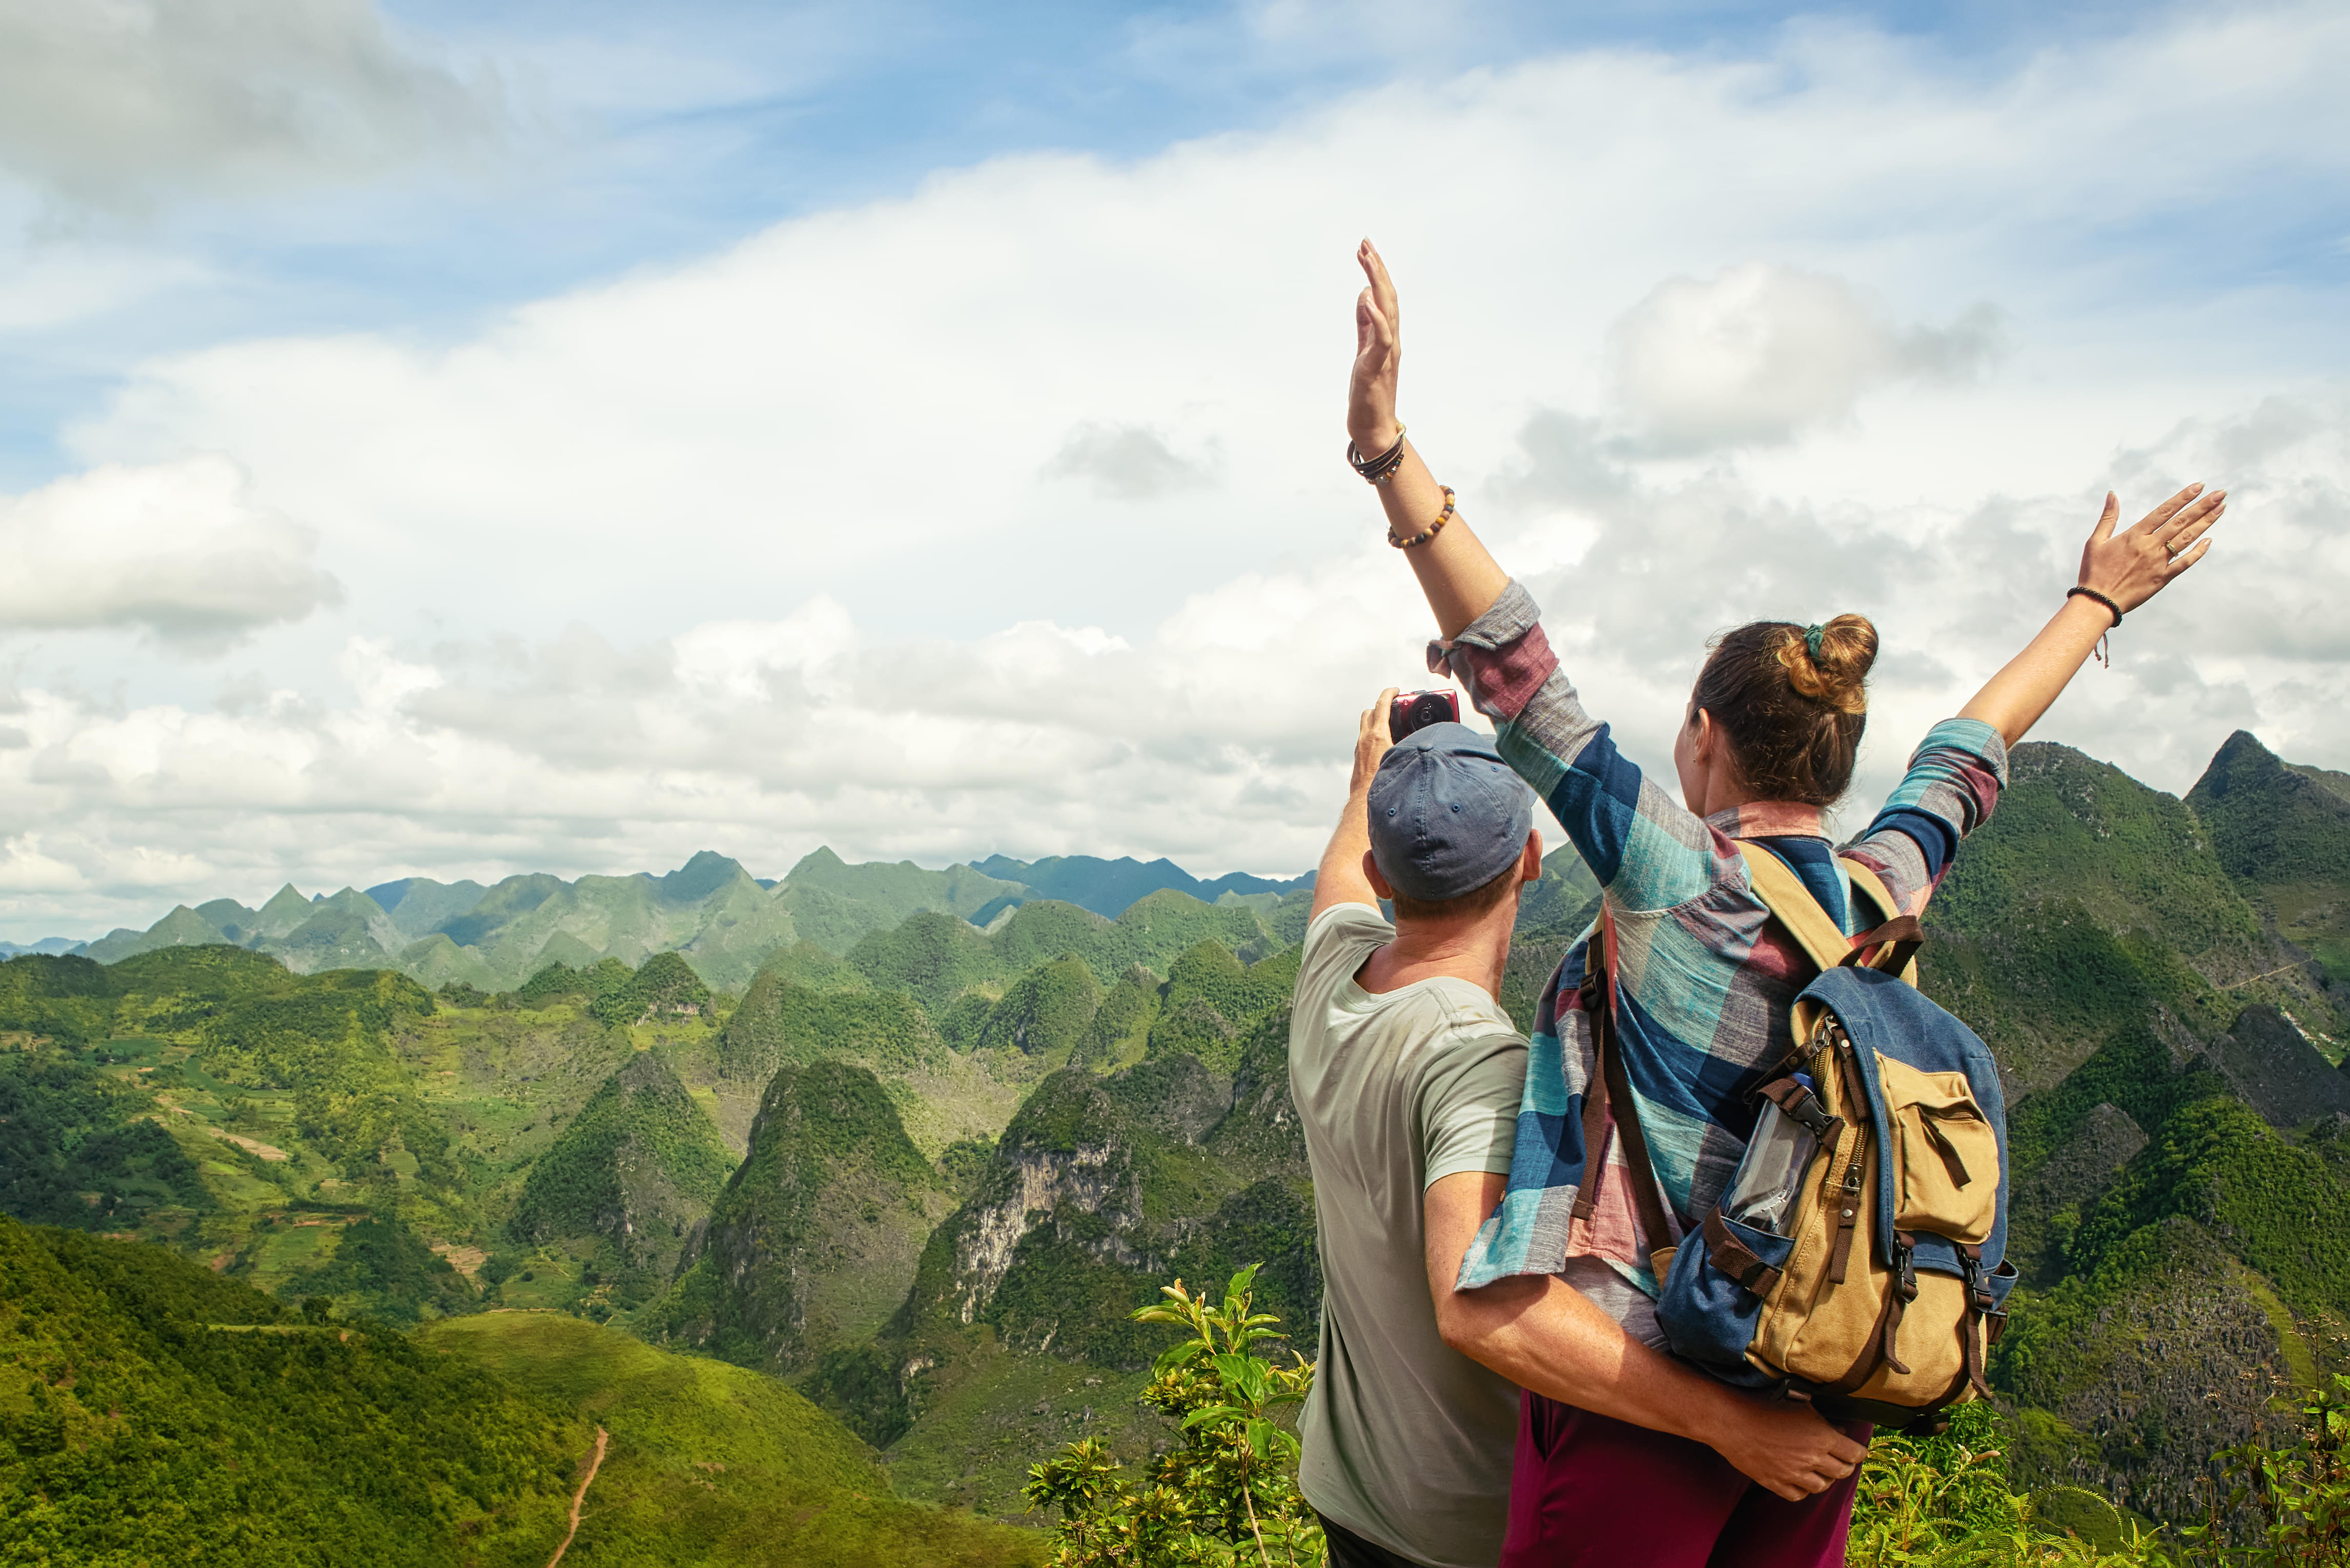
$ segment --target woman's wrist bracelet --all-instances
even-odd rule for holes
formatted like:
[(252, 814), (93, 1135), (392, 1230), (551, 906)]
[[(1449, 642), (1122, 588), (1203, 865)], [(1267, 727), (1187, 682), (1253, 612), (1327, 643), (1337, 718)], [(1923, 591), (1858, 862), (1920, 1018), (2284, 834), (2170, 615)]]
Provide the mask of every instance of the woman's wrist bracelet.
[(2109, 632), (2122, 623), (2123, 612), (2120, 606), (2113, 599), (2100, 591), (2083, 586), (2076, 586), (2067, 590), (2067, 602), (2076, 597), (2092, 600), (2108, 610), (2112, 618), (2111, 626), (2101, 633), (2094, 651), (2100, 664), (2110, 670)]
[(1440, 486), (1445, 498), (1444, 507), (1440, 515), (1422, 532), (1408, 538), (1399, 535), (1391, 526), (1387, 536), (1391, 546), (1400, 549), (1408, 549), (1426, 544), (1434, 538), (1455, 514), (1455, 493), (1450, 486)]
[(2067, 598), (2077, 597), (2086, 597), (2107, 608), (2112, 618), (2111, 628), (2118, 628), (2122, 623), (2124, 616), (2121, 607), (2113, 599), (2102, 592), (2085, 586), (2076, 586), (2067, 590)]
[(1360, 453), (1355, 441), (1350, 439), (1347, 450), (1347, 460), (1357, 473), (1374, 485), (1387, 483), (1400, 466), (1404, 456), (1405, 426), (1399, 422), (1395, 440), (1389, 447), (1377, 457), (1366, 458)]

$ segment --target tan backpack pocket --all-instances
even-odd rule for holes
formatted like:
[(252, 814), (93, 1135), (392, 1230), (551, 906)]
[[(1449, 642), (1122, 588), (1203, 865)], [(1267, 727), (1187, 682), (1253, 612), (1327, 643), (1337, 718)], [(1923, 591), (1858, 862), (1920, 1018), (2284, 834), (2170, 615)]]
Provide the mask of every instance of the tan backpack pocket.
[(1987, 1241), (1996, 1218), (2001, 1167), (1998, 1136), (1975, 1100), (1964, 1073), (1926, 1073), (1879, 1054), (1877, 1064), (1896, 1147), (1897, 1230), (1927, 1231), (1964, 1244)]

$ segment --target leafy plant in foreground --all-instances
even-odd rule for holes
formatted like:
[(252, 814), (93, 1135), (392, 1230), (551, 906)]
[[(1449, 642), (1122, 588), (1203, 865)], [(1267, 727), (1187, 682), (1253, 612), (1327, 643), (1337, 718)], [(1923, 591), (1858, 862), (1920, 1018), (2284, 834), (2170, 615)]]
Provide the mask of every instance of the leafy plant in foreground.
[(1952, 1429), (1942, 1437), (1920, 1439), (1886, 1434), (1874, 1440), (1862, 1469), (1846, 1549), (1846, 1568), (2147, 1568), (2172, 1561), (2132, 1525), (2109, 1549), (2037, 1519), (2030, 1501), (2013, 1494), (1993, 1415), (1985, 1405), (1969, 1405), (1955, 1410)]
[(1159, 1356), (1143, 1400), (1180, 1420), (1182, 1443), (1152, 1460), (1145, 1475), (1132, 1474), (1095, 1438), (1068, 1445), (1057, 1459), (1032, 1467), (1024, 1495), (1037, 1508), (1060, 1510), (1053, 1568), (1309, 1568), (1324, 1560), (1324, 1541), (1318, 1521), (1295, 1488), (1298, 1439), (1273, 1419), (1275, 1410), (1302, 1402), (1311, 1386), (1314, 1366), (1299, 1355), (1290, 1366), (1279, 1366), (1251, 1352), (1255, 1342), (1275, 1336), (1276, 1317), (1250, 1310), (1256, 1264), (1233, 1274), (1219, 1304), (1209, 1292), (1191, 1295), (1180, 1280), (1162, 1290), (1168, 1301), (1134, 1311), (1135, 1321), (1186, 1325), (1191, 1336)]
[(2338, 1375), (2299, 1407), (2301, 1429), (2293, 1441), (2276, 1449), (2259, 1439), (2221, 1451), (2220, 1457), (2229, 1486), (2224, 1495), (2213, 1492), (2210, 1520), (2185, 1532), (2199, 1563), (2243, 1565), (2247, 1568), (2335, 1568), (2350, 1560), (2350, 1377)]

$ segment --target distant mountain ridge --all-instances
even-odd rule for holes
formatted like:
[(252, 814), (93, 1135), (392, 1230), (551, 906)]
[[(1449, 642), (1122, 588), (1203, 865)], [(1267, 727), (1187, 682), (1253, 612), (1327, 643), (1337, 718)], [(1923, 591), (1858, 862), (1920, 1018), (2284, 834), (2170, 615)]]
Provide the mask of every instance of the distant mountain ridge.
[(754, 877), (738, 861), (705, 849), (670, 873), (564, 879), (545, 873), (519, 874), (492, 884), (410, 877), (312, 897), (287, 884), (256, 909), (228, 898), (176, 907), (144, 931), (122, 928), (87, 944), (56, 937), (28, 945), (0, 943), (0, 959), (28, 952), (84, 955), (105, 964), (156, 949), (227, 943), (274, 955), (300, 974), (341, 969), (394, 969), (434, 989), (452, 982), (507, 991), (552, 961), (583, 969), (608, 957), (636, 967), (655, 952), (680, 952), (712, 986), (740, 992), (771, 955), (802, 942), (840, 957), (868, 934), (893, 929), (916, 913), (943, 914), (984, 928), (1025, 903), (1058, 899), (1114, 919), (1149, 894), (1173, 889), (1211, 903), (1253, 900), (1267, 907), (1313, 877), (1276, 879), (1235, 873), (1202, 881), (1168, 860), (1067, 857), (1030, 863), (997, 856), (933, 870), (908, 862), (851, 864), (820, 846), (779, 880)]

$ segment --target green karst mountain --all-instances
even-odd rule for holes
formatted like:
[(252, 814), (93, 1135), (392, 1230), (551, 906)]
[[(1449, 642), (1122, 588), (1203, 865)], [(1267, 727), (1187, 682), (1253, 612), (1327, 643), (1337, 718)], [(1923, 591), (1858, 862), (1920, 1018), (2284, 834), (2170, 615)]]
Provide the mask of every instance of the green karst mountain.
[[(768, 1081), (751, 1135), (749, 1152), (688, 1242), (682, 1270), (670, 1295), (649, 1309), (642, 1331), (658, 1341), (696, 1348), (746, 1366), (795, 1376), (811, 1370), (827, 1353), (866, 1344), (903, 1298), (926, 1239), (951, 1206), (946, 1179), (913, 1146), (879, 1079), (865, 1067), (832, 1060), (784, 1065)], [(882, 1442), (898, 1434), (885, 1428), (867, 1431)]]
[(2284, 764), (2247, 732), (2231, 734), (2187, 800), (2209, 827), (2218, 857), (2230, 877), (2272, 929), (2317, 960), (2333, 978), (2350, 984), (2350, 775)]
[[(1125, 1317), (1172, 1275), (1202, 1282), (1259, 1262), (1258, 1301), (1310, 1346), (1320, 1302), (1310, 1182), (1287, 1080), (1288, 1003), (1311, 891), (1299, 884), (1096, 858), (854, 866), (818, 850), (772, 886), (712, 853), (663, 876), (390, 883), (313, 899), (286, 888), (257, 910), (217, 898), (70, 953), (0, 963), (0, 1209), (62, 1231), (0, 1231), (0, 1262), (21, 1295), (95, 1303), (133, 1261), (179, 1304), (128, 1327), (92, 1305), (88, 1357), (186, 1402), (307, 1345), (328, 1345), (348, 1431), (480, 1432), (478, 1416), (442, 1408), (452, 1388), (512, 1417), (516, 1441), (478, 1460), (462, 1504), (432, 1501), (447, 1480), (397, 1456), (369, 1506), (465, 1521), (486, 1563), (560, 1501), (595, 1420), (615, 1434), (597, 1561), (748, 1563), (753, 1529), (843, 1562), (1034, 1562), (1036, 1543), (951, 1511), (1018, 1515), (1024, 1466), (1081, 1435), (1137, 1460), (1169, 1433), (1136, 1399), (1163, 1335)], [(2190, 1513), (2211, 1452), (2270, 1419), (2272, 1394), (2350, 1366), (2350, 992), (2344, 986), (2350, 780), (2283, 762), (2240, 733), (2183, 801), (2061, 745), (2018, 746), (2012, 787), (1931, 906), (1922, 981), (1993, 1048), (2010, 1091), (2018, 1295), (1990, 1372), (2012, 1416), (2011, 1464), (2026, 1483), (2083, 1486), (2158, 1519)], [(1589, 869), (1560, 849), (1524, 896), (1502, 1000), (1522, 1024), (1595, 906)], [(344, 1460), (323, 1450), (270, 1480), (205, 1480), (230, 1511), (328, 1508)], [(123, 1436), (78, 1449), (17, 1445), (10, 1498), (33, 1497), (47, 1465), (128, 1466)], [(213, 1403), (209, 1443), (291, 1442)], [(64, 1407), (0, 1391), (8, 1433)], [(202, 1317), (268, 1331), (166, 1331)]]
[[(347, 968), (394, 968), (433, 989), (456, 981), (491, 992), (511, 988), (551, 961), (582, 969), (607, 956), (635, 968), (656, 952), (679, 952), (709, 985), (739, 991), (775, 950), (803, 941), (838, 957), (869, 934), (894, 930), (915, 914), (930, 913), (962, 921), (983, 911), (989, 919), (1045, 896), (1034, 887), (960, 865), (937, 872), (905, 862), (847, 865), (829, 849), (817, 849), (776, 884), (761, 883), (732, 859), (703, 850), (677, 870), (660, 876), (584, 877), (571, 883), (542, 873), (510, 877), (491, 886), (411, 877), (310, 898), (287, 885), (255, 910), (227, 898), (175, 909), (145, 931), (119, 929), (86, 947), (86, 955), (106, 963), (160, 948), (228, 943), (268, 953), (299, 973)], [(1044, 862), (1080, 902), (1122, 911), (1133, 899), (1110, 900), (1134, 862)], [(1160, 861), (1137, 885), (1145, 892), (1181, 883), (1202, 889), (1204, 898), (1239, 898), (1242, 884), (1259, 898), (1295, 886), (1238, 875), (1203, 885)]]
[(2264, 922), (2224, 858), (2225, 837), (2197, 805), (2211, 778), (2181, 802), (2064, 747), (2027, 743), (2012, 753), (2013, 784), (1929, 906), (1922, 983), (1984, 1035), (2009, 1082), (2016, 1195), (2011, 1251), (2026, 1277), (1991, 1377), (2026, 1410), (2020, 1474), (2085, 1485), (2156, 1517), (2182, 1517), (2214, 1447), (2247, 1439), (2265, 1418), (2273, 1384), (2341, 1364), (2350, 1261), (2331, 1228), (2350, 1205), (2331, 1116), (2350, 1105), (2341, 1072), (2342, 1000), (2322, 971)]
[(1103, 992), (1083, 961), (1072, 955), (1036, 967), (1012, 983), (990, 1010), (979, 1037), (978, 1044), (1017, 1050), (1036, 1060), (1052, 1064), (1065, 1064), (1086, 1044)]
[(639, 1053), (601, 1084), (544, 1154), (532, 1161), (505, 1229), (515, 1240), (535, 1247), (561, 1239), (601, 1239), (613, 1266), (650, 1276), (639, 1298), (672, 1274), (689, 1233), (702, 1223), (737, 1164), (706, 1114), (696, 1105), (660, 1050)]

